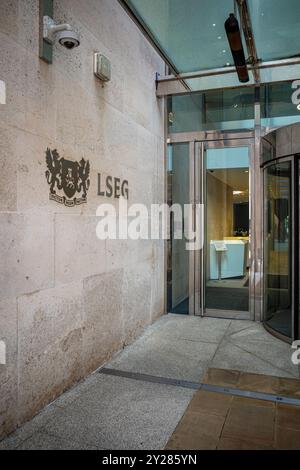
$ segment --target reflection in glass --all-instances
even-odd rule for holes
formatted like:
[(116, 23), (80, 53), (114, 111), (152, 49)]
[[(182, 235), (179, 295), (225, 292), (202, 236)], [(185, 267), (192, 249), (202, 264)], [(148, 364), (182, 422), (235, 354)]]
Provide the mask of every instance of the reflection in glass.
[(271, 165), (264, 170), (265, 209), (264, 232), (264, 274), (265, 321), (272, 328), (278, 332), (291, 338), (292, 312), (291, 279), (291, 162), (287, 161)]
[(206, 248), (205, 305), (206, 309), (233, 311), (237, 312), (249, 310), (249, 152), (248, 147), (233, 147), (231, 148), (215, 148), (206, 150)]

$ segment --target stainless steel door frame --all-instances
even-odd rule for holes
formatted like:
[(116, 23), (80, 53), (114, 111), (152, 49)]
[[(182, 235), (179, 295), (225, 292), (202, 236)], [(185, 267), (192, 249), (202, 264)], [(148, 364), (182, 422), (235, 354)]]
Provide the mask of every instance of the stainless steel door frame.
[[(254, 139), (244, 138), (238, 138), (239, 134), (235, 133), (231, 138), (206, 141), (196, 142), (194, 147), (195, 155), (195, 175), (194, 179), (195, 191), (195, 202), (202, 204), (206, 214), (206, 186), (205, 153), (206, 149), (215, 148), (225, 148), (247, 146), (249, 149), (249, 217), (250, 221), (249, 250), (249, 263), (250, 267), (249, 278), (249, 301), (250, 319), (261, 318), (261, 287), (262, 273), (260, 272), (262, 251), (261, 250), (262, 237), (256, 238), (256, 233), (255, 228), (256, 224), (261, 218), (261, 199), (259, 196), (261, 186), (256, 172)], [(206, 237), (205, 235), (203, 248), (195, 253), (193, 257), (194, 269), (194, 289), (195, 293), (194, 310), (195, 315), (205, 316), (205, 287)], [(260, 300), (256, 303), (256, 289)], [(260, 170), (257, 174), (260, 175)]]
[[(263, 292), (262, 285), (262, 243), (263, 239), (262, 222), (262, 186), (261, 182), (262, 172), (260, 168), (260, 156), (258, 153), (259, 149), (255, 144), (254, 131), (242, 132), (231, 132), (213, 131), (215, 132), (189, 133), (173, 136), (169, 136), (168, 143), (176, 143), (189, 142), (189, 159), (190, 165), (189, 182), (190, 186), (189, 193), (189, 199), (194, 207), (193, 220), (195, 220), (195, 204), (201, 204), (205, 196), (205, 181), (202, 181), (204, 173), (204, 152), (209, 146), (224, 147), (249, 145), (250, 149), (250, 205), (250, 276), (249, 280), (250, 302), (250, 318), (258, 321), (262, 320), (262, 296)], [(189, 254), (189, 314), (194, 315), (204, 315), (204, 296), (203, 283), (205, 254), (203, 249), (196, 251), (190, 251)]]
[[(202, 285), (204, 261), (203, 259), (204, 253), (203, 246), (201, 249), (194, 252), (195, 276), (194, 275), (195, 283), (195, 306), (194, 315), (202, 315), (202, 311), (203, 299), (202, 300), (203, 292)], [(204, 188), (202, 178), (203, 168), (203, 164), (204, 160), (203, 156), (204, 148), (204, 142), (195, 142), (195, 176), (194, 180), (195, 184), (195, 204), (197, 205), (201, 204), (203, 209)], [(204, 237), (202, 237), (203, 241), (204, 243)]]
[[(195, 226), (195, 174), (196, 176), (195, 167), (195, 160), (196, 162), (195, 154), (195, 142), (190, 142), (189, 145), (189, 201), (193, 208), (192, 218), (194, 219), (192, 221), (193, 231)], [(196, 267), (195, 252), (190, 250), (189, 255), (189, 315), (195, 315), (195, 301), (196, 297), (195, 293), (196, 289), (195, 277)]]

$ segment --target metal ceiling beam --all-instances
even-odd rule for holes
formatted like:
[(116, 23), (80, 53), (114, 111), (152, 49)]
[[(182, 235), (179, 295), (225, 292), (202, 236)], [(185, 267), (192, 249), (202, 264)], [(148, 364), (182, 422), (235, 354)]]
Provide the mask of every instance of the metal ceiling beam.
[[(229, 66), (220, 68), (203, 70), (195, 72), (190, 72), (179, 74), (178, 76), (170, 75), (160, 78), (157, 82), (168, 82), (180, 80), (188, 80), (196, 78), (201, 78), (210, 76), (227, 74), (234, 73), (236, 70), (235, 66)], [(247, 68), (251, 71), (256, 69), (260, 70), (263, 69), (296, 65), (300, 65), (300, 56), (296, 57), (276, 60), (271, 61), (261, 62), (255, 65), (248, 65)], [(244, 84), (240, 86), (245, 86)]]
[[(256, 48), (254, 35), (247, 0), (236, 0), (237, 6), (238, 6), (239, 14), (244, 35), (246, 43), (248, 54), (248, 59), (252, 66), (256, 66), (260, 62), (258, 57)], [(260, 84), (260, 77), (259, 68), (252, 69), (254, 79), (256, 84)]]
[[(169, 75), (158, 79), (157, 84), (157, 96), (166, 96), (174, 94), (185, 94), (187, 92), (179, 82), (179, 78), (174, 75)], [(199, 79), (214, 76), (236, 73), (236, 70), (234, 66), (205, 70), (194, 72), (181, 74), (180, 77), (183, 80), (188, 80)], [(300, 65), (300, 57), (291, 58), (271, 61), (261, 62), (254, 66), (248, 64), (248, 70), (252, 71), (256, 69), (260, 70), (265, 69), (277, 68), (296, 65)], [(240, 84), (240, 85), (224, 87), (225, 88), (253, 87), (257, 84)], [(193, 92), (208, 91), (204, 89), (194, 89)], [(288, 79), (284, 79), (285, 82)]]

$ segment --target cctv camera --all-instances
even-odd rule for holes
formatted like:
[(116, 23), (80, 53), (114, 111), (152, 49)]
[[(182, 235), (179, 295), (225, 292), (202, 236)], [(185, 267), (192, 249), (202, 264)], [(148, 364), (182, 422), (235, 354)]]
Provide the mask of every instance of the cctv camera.
[(48, 17), (49, 16), (44, 16), (43, 26), (44, 25), (43, 37), (49, 44), (54, 44), (56, 40), (63, 46), (68, 49), (72, 49), (80, 45), (80, 38), (78, 34), (73, 30), (69, 24), (63, 24), (57, 25), (52, 18)]
[(72, 49), (79, 46), (80, 42), (78, 34), (73, 31), (67, 30), (65, 30), (58, 33), (57, 33), (56, 37), (59, 43), (63, 46), (68, 49)]

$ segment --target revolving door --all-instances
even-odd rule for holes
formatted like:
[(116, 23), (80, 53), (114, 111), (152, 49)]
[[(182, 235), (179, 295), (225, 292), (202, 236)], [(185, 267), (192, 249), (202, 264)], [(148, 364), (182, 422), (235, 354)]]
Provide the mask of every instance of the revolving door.
[(295, 125), (275, 131), (265, 137), (262, 142), (262, 160), (264, 191), (264, 209), (263, 242), (264, 251), (263, 270), (263, 319), (266, 328), (275, 335), (287, 341), (291, 341), (299, 338), (299, 166), (300, 148), (295, 137), (300, 133), (300, 125)]

